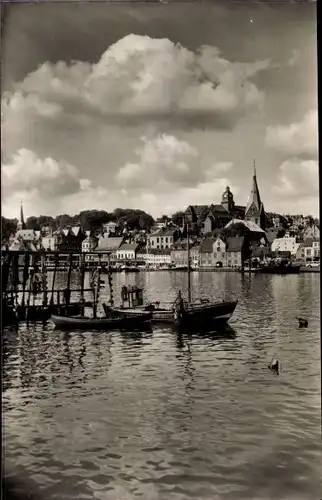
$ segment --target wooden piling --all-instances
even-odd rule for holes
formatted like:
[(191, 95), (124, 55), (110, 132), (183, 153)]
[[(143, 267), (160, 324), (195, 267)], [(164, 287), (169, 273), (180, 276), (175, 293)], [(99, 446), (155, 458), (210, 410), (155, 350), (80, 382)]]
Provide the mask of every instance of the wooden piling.
[(52, 307), (54, 303), (54, 296), (55, 282), (57, 271), (58, 264), (59, 258), (58, 254), (56, 254), (55, 257), (54, 268), (52, 284), (51, 295), (50, 303), (50, 307)]

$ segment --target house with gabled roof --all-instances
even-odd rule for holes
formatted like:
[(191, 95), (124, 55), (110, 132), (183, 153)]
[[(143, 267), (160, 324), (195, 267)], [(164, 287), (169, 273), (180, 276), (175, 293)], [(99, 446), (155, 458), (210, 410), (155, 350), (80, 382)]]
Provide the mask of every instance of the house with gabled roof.
[(119, 260), (133, 261), (136, 260), (136, 253), (140, 246), (138, 243), (122, 243), (116, 251), (116, 259)]

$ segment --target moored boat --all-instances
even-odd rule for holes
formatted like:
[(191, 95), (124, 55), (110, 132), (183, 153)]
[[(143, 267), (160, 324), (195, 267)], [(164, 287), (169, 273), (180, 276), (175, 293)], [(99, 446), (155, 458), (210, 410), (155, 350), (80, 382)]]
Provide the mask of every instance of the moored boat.
[(113, 314), (109, 317), (95, 317), (97, 318), (82, 316), (64, 316), (52, 315), (51, 318), (56, 327), (67, 329), (97, 330), (108, 330), (118, 328), (131, 328), (150, 321), (152, 317), (152, 312), (148, 311), (136, 311), (136, 314), (131, 314), (119, 315)]
[(278, 274), (298, 274), (300, 271), (300, 267), (302, 267), (298, 264), (295, 264), (288, 261), (282, 261), (278, 262), (272, 262), (261, 267), (260, 266), (259, 273)]

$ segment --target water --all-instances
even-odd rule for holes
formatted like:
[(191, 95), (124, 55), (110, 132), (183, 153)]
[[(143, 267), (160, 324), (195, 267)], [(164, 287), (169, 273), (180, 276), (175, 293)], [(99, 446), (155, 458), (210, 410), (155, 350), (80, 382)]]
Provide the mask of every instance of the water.
[[(151, 331), (136, 334), (116, 332), (68, 333), (53, 330), (52, 325), (21, 326), (18, 332), (7, 329), (4, 336), (3, 408), (6, 473), (14, 479), (30, 480), (38, 489), (43, 499), (184, 500), (189, 498), (207, 500), (287, 500), (316, 500), (321, 497), (320, 344), (319, 295), (320, 279), (318, 274), (304, 274), (289, 276), (242, 276), (236, 273), (196, 273), (192, 274), (193, 295), (208, 298), (221, 297), (225, 293), (238, 297), (239, 303), (231, 323), (232, 332), (205, 335), (180, 336), (168, 328), (156, 327)], [(115, 274), (116, 297), (123, 283), (144, 285), (149, 299), (172, 300), (179, 288), (185, 289), (186, 273), (165, 273)], [(281, 361), (281, 371), (279, 377), (267, 369), (268, 364), (275, 354)], [(299, 330), (296, 315), (310, 319), (308, 328)]]

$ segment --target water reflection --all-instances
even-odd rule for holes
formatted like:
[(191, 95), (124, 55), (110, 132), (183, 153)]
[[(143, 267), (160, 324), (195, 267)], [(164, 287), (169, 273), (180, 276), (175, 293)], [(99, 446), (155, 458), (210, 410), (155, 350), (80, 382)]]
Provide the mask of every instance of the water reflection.
[[(4, 383), (3, 402), (6, 461), (15, 461), (19, 472), (37, 482), (46, 498), (140, 498), (151, 500), (199, 498), (224, 500), (258, 498), (316, 500), (320, 492), (320, 394), (319, 277), (315, 275), (285, 277), (271, 276), (243, 276), (233, 273), (193, 273), (193, 296), (222, 297), (223, 289), (240, 300), (229, 328), (211, 332), (179, 331), (160, 325), (144, 331), (82, 332), (65, 333), (53, 329), (53, 325), (22, 325), (18, 332), (7, 328), (3, 339)], [(179, 288), (185, 291), (186, 273), (142, 273), (125, 276), (115, 274), (115, 294), (117, 298), (123, 283), (143, 285), (150, 299), (170, 300)], [(280, 358), (282, 368), (278, 378), (266, 367), (274, 354)], [(309, 328), (300, 331), (294, 319), (300, 312), (309, 317)]]

